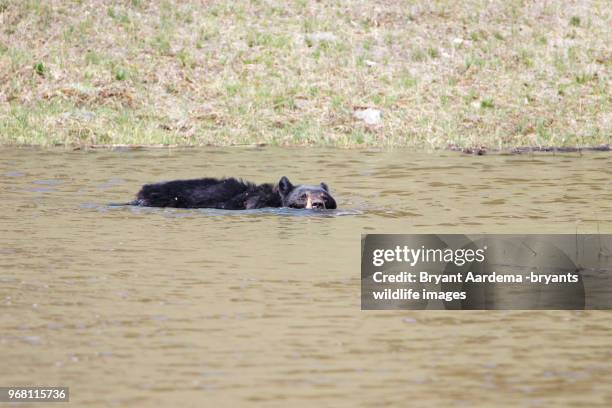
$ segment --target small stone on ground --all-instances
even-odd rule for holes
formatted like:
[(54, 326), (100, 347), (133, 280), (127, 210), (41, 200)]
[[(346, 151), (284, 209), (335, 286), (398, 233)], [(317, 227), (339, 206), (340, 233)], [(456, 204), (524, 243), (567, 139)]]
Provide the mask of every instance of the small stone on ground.
[(371, 125), (375, 125), (380, 124), (381, 120), (381, 111), (377, 109), (369, 108), (362, 109), (354, 111), (354, 117), (365, 122), (366, 124)]

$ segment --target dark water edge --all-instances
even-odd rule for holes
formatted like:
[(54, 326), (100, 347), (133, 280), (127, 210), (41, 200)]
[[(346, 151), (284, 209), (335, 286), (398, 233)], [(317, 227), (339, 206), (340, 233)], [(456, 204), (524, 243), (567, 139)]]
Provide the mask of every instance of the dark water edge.
[(342, 151), (361, 150), (380, 151), (403, 150), (413, 153), (429, 153), (449, 151), (473, 155), (498, 154), (509, 154), (513, 155), (543, 153), (551, 153), (555, 154), (568, 153), (608, 152), (612, 151), (612, 145), (608, 144), (577, 146), (522, 146), (499, 148), (492, 148), (485, 146), (460, 146), (451, 144), (444, 148), (427, 149), (398, 146), (350, 146), (346, 147), (336, 146), (304, 145), (270, 145), (263, 143), (251, 144), (213, 145), (167, 145), (161, 144), (139, 145), (115, 144), (103, 144), (76, 146), (74, 145), (56, 144), (52, 146), (28, 145), (0, 145), (0, 148), (19, 149), (27, 149), (70, 150), (75, 151), (102, 150), (117, 151), (170, 149), (175, 150), (229, 148), (251, 148), (260, 149), (269, 148), (292, 149), (329, 149)]

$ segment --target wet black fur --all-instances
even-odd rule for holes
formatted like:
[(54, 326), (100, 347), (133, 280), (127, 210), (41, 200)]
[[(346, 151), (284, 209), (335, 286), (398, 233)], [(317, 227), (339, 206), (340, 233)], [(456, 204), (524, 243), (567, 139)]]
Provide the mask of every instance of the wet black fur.
[(299, 200), (297, 192), (302, 190), (318, 194), (325, 200), (326, 208), (336, 208), (336, 203), (329, 193), (327, 186), (323, 183), (319, 186), (293, 186), (286, 177), (282, 177), (277, 186), (269, 183), (259, 185), (233, 178), (220, 179), (208, 178), (185, 180), (180, 180), (144, 185), (131, 205), (154, 207), (194, 208), (211, 208), (231, 210), (239, 210), (272, 207), (282, 207), (305, 208)]

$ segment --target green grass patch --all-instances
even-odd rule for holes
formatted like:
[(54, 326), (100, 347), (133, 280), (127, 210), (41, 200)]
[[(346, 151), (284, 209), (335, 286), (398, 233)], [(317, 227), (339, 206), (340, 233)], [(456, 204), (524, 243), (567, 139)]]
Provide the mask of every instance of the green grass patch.
[[(292, 145), (445, 147), (450, 144), (510, 147), (519, 144), (577, 145), (611, 143), (609, 68), (609, 14), (606, 2), (587, 2), (574, 9), (516, 1), (429, 2), (418, 0), (407, 7), (402, 3), (309, 2), (305, 0), (236, 2), (223, 0), (204, 5), (196, 0), (104, 0), (60, 2), (0, 0), (3, 25), (0, 29), (0, 144), (131, 144), (226, 145), (252, 143)], [(370, 107), (381, 111), (381, 122), (373, 126), (354, 116), (355, 111)]]

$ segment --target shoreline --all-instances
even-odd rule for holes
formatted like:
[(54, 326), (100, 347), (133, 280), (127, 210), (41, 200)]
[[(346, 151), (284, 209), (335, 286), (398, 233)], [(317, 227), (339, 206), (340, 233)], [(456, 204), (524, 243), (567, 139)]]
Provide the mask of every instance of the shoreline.
[(521, 146), (502, 148), (489, 148), (485, 146), (469, 147), (463, 147), (452, 145), (443, 148), (423, 149), (406, 146), (381, 146), (369, 145), (347, 146), (311, 145), (277, 145), (262, 143), (248, 144), (214, 145), (215, 144), (197, 145), (167, 144), (104, 144), (82, 145), (57, 144), (53, 145), (23, 144), (0, 144), (0, 148), (33, 149), (55, 150), (63, 148), (70, 151), (91, 150), (137, 150), (160, 149), (175, 149), (180, 150), (214, 148), (254, 148), (307, 149), (319, 149), (317, 148), (344, 150), (405, 150), (427, 152), (456, 152), (468, 155), (474, 155), (478, 156), (490, 154), (509, 155), (518, 155), (538, 153), (603, 153), (612, 151), (612, 144), (603, 144), (591, 146)]

